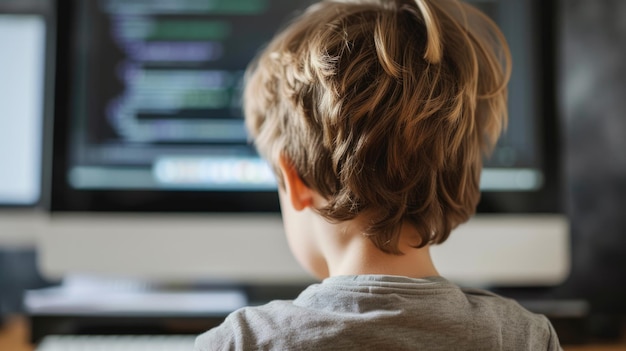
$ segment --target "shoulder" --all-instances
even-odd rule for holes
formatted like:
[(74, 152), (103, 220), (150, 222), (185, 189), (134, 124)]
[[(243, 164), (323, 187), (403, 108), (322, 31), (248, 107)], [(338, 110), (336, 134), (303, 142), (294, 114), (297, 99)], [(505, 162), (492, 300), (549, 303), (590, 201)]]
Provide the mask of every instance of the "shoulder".
[(489, 291), (479, 289), (467, 288), (460, 289), (466, 297), (470, 305), (476, 310), (490, 312), (490, 316), (494, 318), (501, 317), (505, 319), (521, 319), (530, 322), (540, 322), (545, 320), (544, 316), (530, 312), (522, 306), (516, 301), (512, 299), (504, 297)]
[(265, 305), (252, 307), (246, 307), (229, 314), (222, 324), (217, 327), (213, 328), (197, 337), (194, 349), (198, 351), (211, 350), (230, 350), (253, 349), (264, 345), (271, 348), (273, 343), (278, 340), (277, 336), (282, 329), (280, 326), (290, 322), (285, 320), (296, 316), (293, 310), (298, 308), (293, 305), (291, 301), (274, 301)]
[(551, 323), (546, 316), (534, 313), (521, 306), (518, 302), (512, 299), (506, 298), (491, 292), (478, 289), (462, 289), (474, 311), (474, 318), (480, 323), (491, 324), (496, 326), (500, 329), (503, 339), (508, 340), (516, 346), (515, 349), (521, 348), (522, 345), (528, 346), (532, 349), (537, 349), (560, 350), (558, 338)]

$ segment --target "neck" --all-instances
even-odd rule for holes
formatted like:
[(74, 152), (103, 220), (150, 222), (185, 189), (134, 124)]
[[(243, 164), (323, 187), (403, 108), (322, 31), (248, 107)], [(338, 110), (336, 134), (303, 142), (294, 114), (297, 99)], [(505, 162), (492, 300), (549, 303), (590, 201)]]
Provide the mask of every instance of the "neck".
[(439, 275), (431, 259), (429, 246), (417, 249), (411, 246), (416, 236), (413, 227), (408, 225), (403, 226), (400, 233), (399, 248), (402, 254), (398, 255), (385, 253), (375, 246), (372, 241), (362, 234), (357, 225), (328, 225), (330, 230), (325, 233), (331, 234), (326, 237), (328, 241), (323, 253), (325, 258), (330, 276), (374, 274), (403, 276), (415, 278), (421, 278)]
[(421, 278), (439, 275), (432, 261), (428, 246), (423, 248), (418, 249), (410, 247), (402, 249), (403, 254), (399, 255), (389, 254), (382, 251), (372, 244), (370, 240), (366, 238), (362, 238), (362, 242), (352, 243), (346, 250), (344, 255), (336, 259), (329, 258), (328, 261), (329, 272), (330, 276), (345, 275), (377, 274), (388, 275), (405, 276), (415, 278)]

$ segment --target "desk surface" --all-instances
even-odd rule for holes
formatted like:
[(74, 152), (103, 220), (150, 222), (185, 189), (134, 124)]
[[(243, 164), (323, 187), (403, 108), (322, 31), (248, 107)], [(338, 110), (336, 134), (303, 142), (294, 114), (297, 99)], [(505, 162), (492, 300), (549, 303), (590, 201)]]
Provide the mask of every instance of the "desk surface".
[(35, 348), (28, 342), (29, 338), (28, 325), (26, 319), (22, 317), (11, 317), (0, 329), (0, 350), (27, 351), (31, 351)]
[[(25, 351), (34, 351), (34, 346), (28, 342), (29, 338), (29, 327), (26, 319), (22, 317), (16, 316), (9, 319), (5, 325), (0, 330), (0, 350)], [(594, 345), (572, 346), (564, 345), (564, 351), (626, 351), (626, 340), (624, 340), (618, 344), (602, 345)]]

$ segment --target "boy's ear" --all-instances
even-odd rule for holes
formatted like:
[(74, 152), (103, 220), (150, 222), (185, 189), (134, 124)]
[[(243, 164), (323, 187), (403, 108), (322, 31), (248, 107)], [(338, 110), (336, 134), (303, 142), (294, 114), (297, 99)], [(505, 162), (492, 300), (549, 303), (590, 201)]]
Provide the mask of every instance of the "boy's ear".
[(289, 198), (292, 205), (295, 210), (300, 211), (308, 207), (313, 207), (313, 191), (307, 186), (303, 182), (295, 168), (289, 159), (282, 155), (279, 155), (279, 167), (282, 173), (284, 181), (286, 194)]

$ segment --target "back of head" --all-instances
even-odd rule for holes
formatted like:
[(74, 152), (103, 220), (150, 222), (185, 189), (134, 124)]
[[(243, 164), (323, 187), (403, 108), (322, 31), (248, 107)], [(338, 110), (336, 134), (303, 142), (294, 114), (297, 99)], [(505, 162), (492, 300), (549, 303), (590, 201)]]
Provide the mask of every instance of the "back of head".
[(510, 73), (510, 58), (507, 45), (497, 26), (485, 15), (470, 5), (455, 0), (334, 0), (314, 4), (276, 36), (249, 68), (244, 97), (246, 122), (261, 154), (275, 166), (280, 154), (290, 160), (305, 184), (328, 199), (328, 205), (316, 210), (330, 221), (345, 221), (364, 214), (368, 220), (364, 232), (383, 252), (398, 253), (397, 243), (400, 226), (404, 223), (413, 224), (421, 238), (421, 246), (445, 241), (451, 230), (473, 216), (480, 196), (479, 183), (483, 156), (491, 151), (506, 123), (506, 86)]

